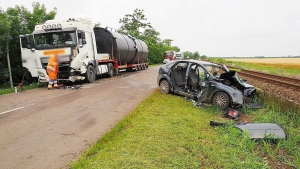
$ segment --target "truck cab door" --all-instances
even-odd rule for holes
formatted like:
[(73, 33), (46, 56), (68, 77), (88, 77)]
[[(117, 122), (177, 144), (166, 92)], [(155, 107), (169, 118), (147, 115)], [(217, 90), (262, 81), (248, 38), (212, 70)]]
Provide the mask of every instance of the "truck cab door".
[(33, 47), (33, 39), (32, 35), (27, 34), (25, 35), (20, 35), (20, 41), (21, 55), (22, 63), (23, 67), (27, 68), (30, 72), (33, 78), (34, 77), (38, 77), (37, 64), (37, 60), (35, 55), (36, 55), (35, 49)]
[(82, 52), (84, 53), (88, 53), (88, 57), (91, 59), (94, 59), (95, 57), (95, 52), (93, 50), (94, 45), (93, 42), (92, 34), (90, 32), (78, 31), (78, 37), (79, 49), (80, 53)]

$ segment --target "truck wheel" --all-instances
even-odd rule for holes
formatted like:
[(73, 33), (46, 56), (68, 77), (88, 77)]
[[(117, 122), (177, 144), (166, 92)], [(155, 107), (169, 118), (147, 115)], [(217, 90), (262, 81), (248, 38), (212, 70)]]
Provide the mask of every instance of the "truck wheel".
[(160, 90), (162, 94), (166, 94), (170, 93), (170, 85), (168, 81), (166, 80), (162, 80), (159, 85), (160, 86)]
[(91, 65), (90, 64), (87, 68), (87, 70), (85, 76), (85, 81), (89, 83), (93, 83), (95, 81), (96, 77), (95, 70), (93, 66)]
[(224, 110), (228, 108), (230, 104), (230, 100), (228, 94), (224, 92), (218, 92), (216, 93), (215, 93), (212, 99), (212, 104), (213, 106), (217, 106), (222, 110)]
[(114, 70), (113, 65), (114, 64), (110, 63), (108, 65), (108, 75), (110, 78), (114, 76)]

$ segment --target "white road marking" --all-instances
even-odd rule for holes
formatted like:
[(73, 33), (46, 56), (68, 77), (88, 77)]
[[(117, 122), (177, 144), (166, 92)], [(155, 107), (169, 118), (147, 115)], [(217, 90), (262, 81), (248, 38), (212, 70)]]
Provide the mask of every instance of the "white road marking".
[(0, 115), (4, 114), (15, 111), (21, 109), (34, 105), (36, 103), (31, 104), (26, 106), (25, 106), (13, 109), (3, 112), (0, 113)]

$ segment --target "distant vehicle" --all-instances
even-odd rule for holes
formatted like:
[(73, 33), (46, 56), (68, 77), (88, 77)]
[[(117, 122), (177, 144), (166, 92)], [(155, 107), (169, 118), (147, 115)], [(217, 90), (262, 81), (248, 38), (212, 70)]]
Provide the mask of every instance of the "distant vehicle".
[(163, 65), (164, 64), (168, 63), (172, 60), (168, 59), (164, 59), (163, 61)]
[(183, 59), (183, 53), (179, 52), (177, 52), (176, 55), (176, 60), (180, 60)]
[(227, 109), (229, 107), (237, 108), (242, 106), (245, 102), (245, 100), (253, 99), (256, 94), (256, 90), (254, 86), (246, 83), (240, 79), (235, 71), (231, 71), (224, 65), (220, 65), (208, 62), (203, 61), (191, 60), (176, 60), (160, 67), (158, 74), (157, 81), (158, 84), (162, 93), (167, 94), (173, 92), (193, 99), (200, 103), (207, 103), (218, 106), (223, 110)]
[(164, 64), (176, 59), (176, 52), (171, 50), (169, 51), (165, 51), (164, 54), (164, 58), (163, 62)]

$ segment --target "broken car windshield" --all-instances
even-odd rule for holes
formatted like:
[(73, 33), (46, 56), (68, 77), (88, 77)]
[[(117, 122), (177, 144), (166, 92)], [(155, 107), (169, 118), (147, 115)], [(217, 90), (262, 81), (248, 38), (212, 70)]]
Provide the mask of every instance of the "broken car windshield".
[(225, 68), (222, 66), (214, 64), (210, 64), (208, 65), (204, 65), (207, 71), (208, 71), (214, 76), (218, 76), (222, 74), (222, 73), (226, 73), (227, 72)]

